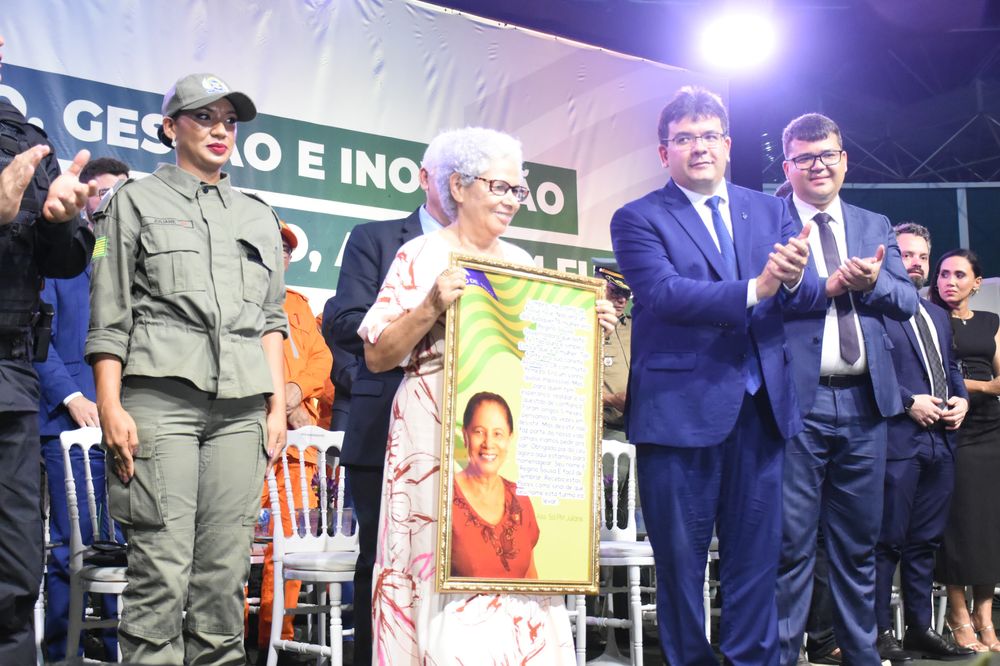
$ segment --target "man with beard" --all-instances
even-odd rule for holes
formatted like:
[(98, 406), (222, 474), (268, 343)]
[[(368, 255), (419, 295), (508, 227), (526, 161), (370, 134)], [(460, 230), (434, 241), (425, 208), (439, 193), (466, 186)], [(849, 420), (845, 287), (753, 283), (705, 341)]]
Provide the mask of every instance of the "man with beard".
[[(952, 335), (947, 312), (922, 298), (917, 313), (908, 321), (885, 320), (886, 330), (893, 344), (892, 355), (905, 412), (888, 420), (883, 520), (876, 550), (876, 572), (875, 603), (880, 657), (899, 660), (902, 651), (892, 631), (891, 592), (893, 575), (899, 563), (906, 630), (902, 648), (924, 658), (943, 659), (973, 655), (973, 650), (947, 642), (930, 626), (931, 598), (935, 553), (941, 543), (954, 483), (954, 452), (959, 428), (968, 408), (967, 393), (957, 361), (952, 355)], [(931, 235), (925, 227), (908, 221), (894, 228), (905, 268), (912, 283), (919, 289), (927, 281)]]

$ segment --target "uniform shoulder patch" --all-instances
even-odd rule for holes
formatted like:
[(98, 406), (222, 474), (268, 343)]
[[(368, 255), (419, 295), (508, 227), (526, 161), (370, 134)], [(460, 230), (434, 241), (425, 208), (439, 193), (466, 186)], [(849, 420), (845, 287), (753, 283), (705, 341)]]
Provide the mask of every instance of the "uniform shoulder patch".
[(108, 247), (108, 240), (107, 236), (103, 235), (96, 238), (91, 260), (93, 261), (106, 256)]

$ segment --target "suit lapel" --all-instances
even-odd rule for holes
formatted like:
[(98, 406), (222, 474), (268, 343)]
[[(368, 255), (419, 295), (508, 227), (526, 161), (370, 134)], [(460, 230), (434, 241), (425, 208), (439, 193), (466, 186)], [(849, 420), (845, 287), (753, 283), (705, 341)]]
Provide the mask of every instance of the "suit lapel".
[(863, 225), (851, 209), (849, 205), (842, 201), (842, 211), (844, 218), (845, 236), (847, 256), (842, 258), (845, 262), (852, 257), (859, 257), (863, 255)]
[(419, 214), (419, 207), (407, 217), (404, 220), (400, 230), (401, 233), (400, 246), (413, 239), (423, 234)]
[[(914, 352), (918, 359), (922, 359), (923, 357), (918, 339), (914, 327), (908, 319), (907, 321), (899, 322), (899, 324), (903, 329), (906, 336), (913, 348)], [(919, 309), (915, 316), (920, 316)], [(923, 368), (925, 376), (926, 374), (926, 368)], [(921, 366), (923, 366), (923, 362), (921, 362)]]
[(739, 276), (743, 279), (757, 277), (750, 274), (749, 267), (753, 265), (751, 259), (752, 238), (754, 227), (750, 222), (750, 207), (745, 193), (730, 185), (727, 190), (730, 198), (729, 204)]
[[(939, 313), (934, 308), (926, 307), (931, 302), (920, 296), (919, 303), (925, 307), (929, 316), (937, 331), (939, 342), (951, 333), (950, 322), (948, 318), (939, 316)], [(942, 358), (944, 355), (944, 350), (942, 350)]]
[(943, 343), (947, 337), (951, 335), (951, 328), (949, 317), (938, 308), (927, 307), (933, 303), (920, 296), (919, 303), (924, 307), (936, 330), (942, 363), (945, 367), (946, 376), (948, 373), (948, 361), (953, 352), (949, 349), (945, 349)]
[(721, 254), (702, 220), (685, 194), (671, 180), (662, 190), (666, 208), (678, 222), (680, 226), (689, 236), (702, 253), (717, 275), (721, 276), (726, 274), (726, 268)]
[[(803, 229), (804, 225), (794, 204), (791, 193), (785, 199), (791, 215), (796, 224), (794, 228), (795, 233), (799, 233)], [(808, 260), (808, 265), (818, 276), (817, 267), (815, 261), (815, 255), (811, 251)], [(818, 231), (815, 228), (810, 232), (810, 236)]]

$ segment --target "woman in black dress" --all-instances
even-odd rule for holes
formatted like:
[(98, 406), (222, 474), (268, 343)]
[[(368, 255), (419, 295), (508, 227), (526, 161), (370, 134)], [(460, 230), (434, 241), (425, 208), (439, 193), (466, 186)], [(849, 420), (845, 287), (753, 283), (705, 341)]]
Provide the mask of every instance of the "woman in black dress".
[[(955, 355), (960, 361), (970, 399), (970, 408), (959, 433), (955, 465), (955, 485), (949, 520), (938, 555), (936, 578), (947, 585), (949, 605), (948, 625), (957, 643), (975, 650), (1000, 652), (1000, 644), (992, 620), (992, 604), (995, 584), (1000, 581), (1000, 400), (1000, 316), (990, 311), (970, 311), (969, 298), (979, 290), (982, 278), (978, 257), (970, 250), (958, 249), (944, 254), (938, 262), (930, 290), (931, 300), (950, 311)], [(966, 586), (972, 586), (974, 600), (971, 618), (967, 609)]]

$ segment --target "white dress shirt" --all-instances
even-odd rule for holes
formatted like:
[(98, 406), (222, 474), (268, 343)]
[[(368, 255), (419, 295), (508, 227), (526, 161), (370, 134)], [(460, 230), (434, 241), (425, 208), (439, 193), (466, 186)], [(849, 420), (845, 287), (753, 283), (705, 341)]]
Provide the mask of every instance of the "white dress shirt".
[[(717, 249), (721, 250), (712, 217), (712, 212), (706, 202), (711, 196), (719, 196), (721, 200), (718, 207), (720, 214), (734, 244), (733, 249), (735, 257), (735, 237), (733, 231), (733, 224), (729, 204), (728, 192), (725, 179), (716, 188), (714, 192), (708, 195), (695, 192), (678, 185), (677, 186), (689, 200), (713, 240)], [(756, 278), (752, 278), (748, 281), (746, 308), (752, 307), (758, 303), (756, 292)]]
[(945, 374), (945, 386), (946, 396), (950, 395), (947, 383), (948, 371), (943, 366), (943, 355), (941, 352), (941, 346), (937, 331), (934, 323), (921, 302), (916, 313), (908, 322), (914, 332), (920, 351), (925, 370), (932, 393), (933, 391), (933, 375), (931, 371), (929, 362), (924, 344), (915, 320), (916, 317), (922, 317), (926, 323), (931, 334), (932, 340), (942, 364), (942, 368)]
[[(820, 372), (820, 376), (831, 375), (859, 375), (867, 372), (867, 358), (863, 335), (855, 307), (854, 294), (848, 291), (852, 304), (852, 317), (860, 345), (860, 358), (853, 364), (849, 364), (841, 358), (837, 311), (834, 299), (828, 299), (828, 306), (824, 324)], [(821, 283), (825, 289), (825, 280), (829, 277), (817, 223), (812, 219), (817, 213), (824, 212), (832, 218), (829, 225), (835, 239), (842, 263), (850, 258), (847, 249), (843, 210), (839, 196), (823, 211), (803, 201), (793, 194), (792, 200), (801, 221), (813, 227), (809, 234), (808, 243)]]

